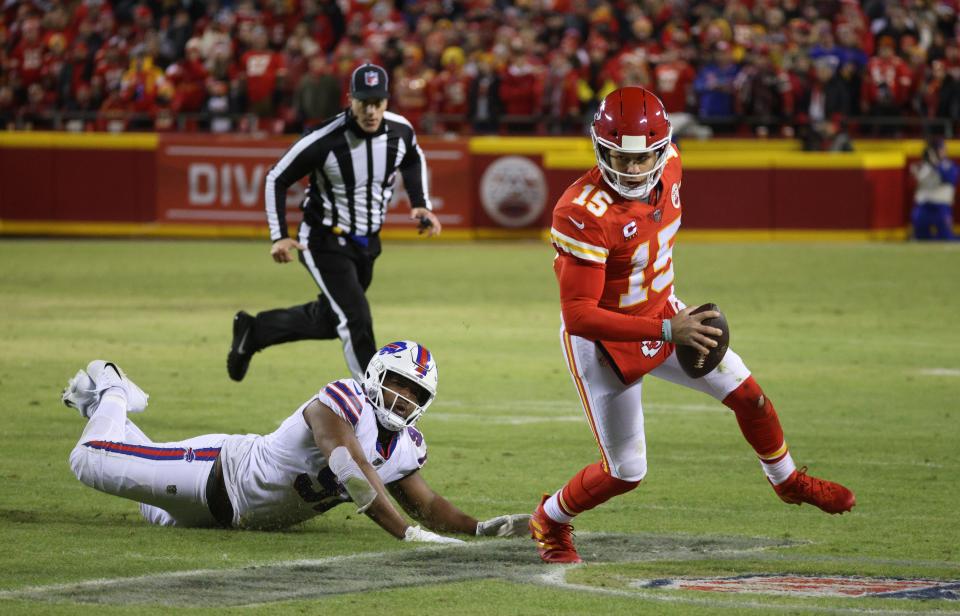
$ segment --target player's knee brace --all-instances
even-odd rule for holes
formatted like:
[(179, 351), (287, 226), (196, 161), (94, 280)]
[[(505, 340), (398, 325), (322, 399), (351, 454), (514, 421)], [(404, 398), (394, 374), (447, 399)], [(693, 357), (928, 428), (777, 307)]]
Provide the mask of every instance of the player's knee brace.
[(620, 464), (617, 467), (611, 474), (615, 476), (618, 480), (634, 484), (631, 489), (641, 482), (647, 473), (647, 462), (645, 458), (638, 458), (636, 459), (627, 461)]
[(767, 411), (767, 407), (773, 405), (755, 380), (752, 376), (747, 379), (723, 400), (723, 404), (732, 410), (738, 415), (751, 416), (763, 415)]

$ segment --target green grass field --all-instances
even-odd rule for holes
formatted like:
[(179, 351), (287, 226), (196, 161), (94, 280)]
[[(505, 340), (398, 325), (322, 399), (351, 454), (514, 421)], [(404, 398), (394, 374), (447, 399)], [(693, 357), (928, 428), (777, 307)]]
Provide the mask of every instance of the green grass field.
[[(709, 398), (650, 378), (644, 386), (650, 473), (640, 488), (578, 518), (577, 534), (587, 565), (570, 568), (540, 566), (530, 540), (476, 540), (467, 548), (435, 548), (399, 543), (345, 505), (287, 532), (265, 533), (153, 528), (140, 521), (135, 504), (90, 490), (73, 478), (66, 459), (84, 424), (75, 411), (60, 406), (59, 393), (68, 377), (94, 357), (114, 360), (152, 396), (149, 410), (134, 420), (155, 440), (174, 440), (211, 432), (269, 432), (323, 384), (347, 375), (338, 341), (304, 342), (269, 349), (256, 356), (244, 383), (230, 382), (224, 368), (232, 314), (306, 302), (315, 291), (301, 265), (275, 266), (261, 242), (11, 240), (0, 242), (0, 613), (169, 613), (172, 606), (271, 614), (637, 614), (896, 613), (926, 611), (960, 614), (960, 601), (738, 594), (642, 588), (638, 580), (785, 573), (960, 581), (960, 326), (960, 246), (907, 244), (689, 244), (681, 236), (675, 253), (678, 295), (688, 303), (716, 301), (729, 317), (733, 344), (778, 408), (795, 461), (856, 490), (858, 505), (850, 515), (829, 516), (813, 508), (784, 505), (775, 497), (729, 411)], [(549, 246), (539, 243), (454, 244), (419, 242), (386, 245), (370, 294), (378, 341), (412, 337), (432, 348), (440, 371), (439, 397), (420, 424), (431, 448), (425, 479), (463, 509), (479, 517), (532, 510), (542, 492), (557, 489), (573, 472), (599, 457), (559, 351), (559, 309)]]

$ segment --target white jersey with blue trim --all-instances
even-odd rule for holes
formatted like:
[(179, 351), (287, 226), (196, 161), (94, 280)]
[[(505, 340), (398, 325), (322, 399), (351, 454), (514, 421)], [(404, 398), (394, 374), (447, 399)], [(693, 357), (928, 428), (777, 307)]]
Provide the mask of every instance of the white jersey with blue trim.
[(400, 480), (423, 466), (427, 457), (427, 448), (421, 432), (411, 427), (398, 432), (385, 449), (377, 440), (378, 426), (374, 409), (355, 379), (344, 379), (331, 383), (302, 405), (272, 433), (267, 435), (235, 435), (227, 437), (222, 446), (220, 456), (223, 467), (225, 484), (234, 512), (234, 527), (260, 529), (281, 528), (305, 521), (339, 504), (349, 501), (349, 497), (328, 467), (327, 460), (315, 443), (314, 436), (303, 415), (304, 409), (315, 400), (328, 407), (352, 426), (367, 459), (385, 484)]

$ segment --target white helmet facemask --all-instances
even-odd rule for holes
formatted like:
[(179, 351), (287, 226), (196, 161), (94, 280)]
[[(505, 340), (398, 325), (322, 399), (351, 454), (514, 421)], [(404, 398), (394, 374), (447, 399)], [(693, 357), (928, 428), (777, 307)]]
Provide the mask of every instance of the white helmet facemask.
[[(627, 199), (638, 200), (647, 198), (659, 181), (668, 160), (672, 133), (672, 127), (666, 137), (648, 146), (646, 137), (626, 135), (621, 136), (622, 146), (606, 140), (598, 136), (591, 126), (591, 133), (598, 165), (605, 180), (614, 190)], [(652, 169), (641, 173), (632, 174), (615, 170), (610, 157), (612, 151), (630, 154), (654, 152), (657, 158)]]
[[(399, 431), (406, 427), (413, 426), (419, 419), (433, 398), (426, 390), (407, 378), (388, 369), (379, 374), (379, 386), (376, 391), (376, 399), (371, 399), (379, 421), (384, 428), (393, 431)], [(402, 394), (385, 383), (389, 375), (394, 375), (410, 384), (417, 393), (416, 399), (412, 399)], [(400, 411), (403, 407), (412, 409), (406, 416)], [(388, 397), (393, 399), (388, 406), (385, 401)], [(388, 396), (384, 393), (393, 394)]]
[[(436, 365), (429, 350), (413, 341), (397, 341), (382, 347), (368, 364), (362, 383), (366, 396), (372, 404), (379, 422), (385, 428), (392, 431), (399, 431), (416, 423), (435, 398), (438, 384)], [(412, 390), (414, 399), (392, 387), (388, 380), (405, 384), (405, 389)], [(410, 409), (406, 416), (401, 411)]]

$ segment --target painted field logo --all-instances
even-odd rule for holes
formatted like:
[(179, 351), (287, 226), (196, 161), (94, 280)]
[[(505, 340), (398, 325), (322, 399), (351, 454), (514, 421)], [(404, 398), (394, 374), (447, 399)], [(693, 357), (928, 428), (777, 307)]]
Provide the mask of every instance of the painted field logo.
[(960, 600), (960, 582), (950, 581), (832, 576), (808, 576), (771, 574), (715, 578), (678, 578), (672, 579), (638, 580), (631, 585), (636, 588), (674, 590), (685, 590), (732, 593), (751, 593), (796, 596), (829, 597), (884, 597), (906, 599), (931, 599)]

